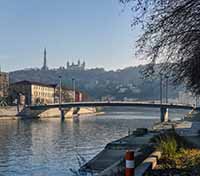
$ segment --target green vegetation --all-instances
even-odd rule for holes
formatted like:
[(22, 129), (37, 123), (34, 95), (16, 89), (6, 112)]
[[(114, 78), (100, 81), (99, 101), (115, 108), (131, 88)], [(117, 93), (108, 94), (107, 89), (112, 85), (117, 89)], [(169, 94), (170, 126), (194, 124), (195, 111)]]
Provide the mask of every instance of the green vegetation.
[(158, 145), (157, 149), (162, 152), (163, 155), (167, 157), (172, 157), (176, 154), (177, 150), (177, 143), (175, 139), (176, 138), (170, 137), (166, 138), (165, 140), (161, 140), (159, 145)]
[[(10, 73), (10, 82), (12, 83), (17, 81), (24, 80), (37, 81), (49, 84), (55, 84), (59, 82), (58, 78), (60, 74), (62, 77), (62, 81), (63, 85), (69, 88), (72, 87), (72, 78), (76, 78), (76, 88), (86, 93), (92, 99), (99, 99), (103, 98), (104, 100), (111, 98), (111, 99), (122, 100), (126, 97), (132, 99), (149, 99), (151, 100), (159, 98), (159, 91), (160, 77), (156, 77), (150, 80), (142, 78), (141, 70), (143, 70), (146, 66), (139, 66), (137, 67), (130, 67), (115, 71), (107, 71), (103, 69), (95, 68), (97, 69), (88, 69), (84, 71), (73, 71), (62, 69), (57, 69), (44, 71), (39, 69), (21, 70)], [(182, 86), (176, 86), (176, 90), (169, 85), (169, 94), (168, 96), (173, 98), (178, 96), (178, 91), (183, 90)]]
[(154, 144), (155, 142), (156, 149), (162, 152), (162, 155), (169, 157), (174, 156), (178, 150), (182, 148), (186, 148), (190, 146), (191, 144), (188, 143), (184, 138), (180, 136), (173, 130), (172, 130), (155, 137), (151, 140)]
[(8, 105), (7, 100), (7, 98), (5, 97), (0, 97), (0, 107), (4, 107)]
[(168, 158), (165, 154), (160, 160), (161, 164), (157, 166), (159, 167), (157, 168), (161, 169), (172, 169), (170, 168), (181, 169), (188, 170), (197, 169), (197, 167), (200, 172), (200, 150), (196, 149), (183, 149), (183, 148), (181, 149), (173, 155), (172, 155), (169, 157)]
[(152, 140), (156, 145), (156, 149), (162, 152), (162, 156), (158, 163), (157, 168), (146, 175), (151, 176), (155, 175), (155, 176), (164, 174), (173, 175), (177, 174), (182, 175), (193, 175), (197, 176), (200, 172), (200, 150), (195, 148), (182, 137), (178, 136), (174, 131), (171, 131), (171, 132), (157, 136)]

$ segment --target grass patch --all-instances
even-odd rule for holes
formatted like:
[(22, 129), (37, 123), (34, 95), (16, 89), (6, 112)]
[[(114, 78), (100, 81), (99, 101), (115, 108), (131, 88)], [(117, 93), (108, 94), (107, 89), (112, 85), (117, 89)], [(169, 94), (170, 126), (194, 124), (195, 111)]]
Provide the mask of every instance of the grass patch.
[(160, 135), (152, 139), (152, 143), (153, 141), (157, 150), (161, 151), (162, 155), (160, 160), (158, 162), (157, 168), (154, 170), (148, 173), (147, 176), (152, 176), (163, 175), (167, 174), (172, 176), (177, 174), (182, 175), (193, 175), (197, 176), (200, 175), (200, 150), (195, 148), (182, 137), (176, 134), (175, 131), (170, 131), (168, 132)]

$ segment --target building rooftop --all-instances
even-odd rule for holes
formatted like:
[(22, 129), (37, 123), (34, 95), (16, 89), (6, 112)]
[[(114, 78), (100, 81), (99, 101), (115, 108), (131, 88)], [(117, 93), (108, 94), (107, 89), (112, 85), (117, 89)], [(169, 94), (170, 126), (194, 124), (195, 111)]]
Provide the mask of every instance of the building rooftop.
[(0, 71), (0, 74), (3, 75), (9, 75), (7, 74), (9, 73), (5, 72)]
[(53, 87), (54, 88), (58, 85), (56, 84), (47, 84), (39, 82), (31, 81), (24, 80), (22, 81), (16, 82), (11, 84), (11, 85), (20, 84), (33, 85), (35, 85), (47, 87)]

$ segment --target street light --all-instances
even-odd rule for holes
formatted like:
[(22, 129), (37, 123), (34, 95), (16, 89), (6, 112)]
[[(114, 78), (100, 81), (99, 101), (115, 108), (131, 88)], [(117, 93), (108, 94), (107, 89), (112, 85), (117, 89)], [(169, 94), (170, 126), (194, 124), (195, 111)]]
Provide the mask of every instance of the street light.
[(168, 78), (170, 78), (166, 75), (165, 74), (166, 82), (166, 105), (168, 102)]
[(160, 103), (162, 106), (162, 73), (158, 73), (160, 74)]
[(72, 78), (72, 82), (73, 92), (73, 102), (75, 102), (76, 98), (74, 97), (76, 97), (75, 84), (75, 78)]
[(196, 94), (195, 100), (196, 108), (198, 104), (198, 96)]
[(59, 103), (61, 106), (62, 100), (62, 76), (59, 76)]

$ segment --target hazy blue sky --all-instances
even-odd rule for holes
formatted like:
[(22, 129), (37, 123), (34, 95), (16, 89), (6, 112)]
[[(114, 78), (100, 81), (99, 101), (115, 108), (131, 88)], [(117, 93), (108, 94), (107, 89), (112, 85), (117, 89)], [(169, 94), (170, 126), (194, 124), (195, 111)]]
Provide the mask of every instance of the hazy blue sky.
[(138, 61), (134, 59), (134, 41), (137, 35), (135, 31), (132, 31), (130, 26), (131, 20), (131, 13), (128, 9), (124, 12), (122, 12), (123, 7), (119, 2), (119, 0), (0, 0), (0, 62), (2, 70), (6, 71), (17, 70), (15, 69), (34, 67), (41, 67), (43, 60), (43, 48), (47, 47), (47, 61), (49, 67), (57, 67), (66, 65), (67, 60), (76, 62), (78, 59), (86, 61), (86, 66), (90, 68), (93, 67), (104, 67), (107, 69), (115, 69), (122, 68), (126, 66), (136, 65)]

